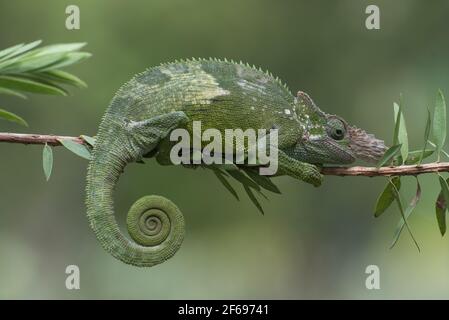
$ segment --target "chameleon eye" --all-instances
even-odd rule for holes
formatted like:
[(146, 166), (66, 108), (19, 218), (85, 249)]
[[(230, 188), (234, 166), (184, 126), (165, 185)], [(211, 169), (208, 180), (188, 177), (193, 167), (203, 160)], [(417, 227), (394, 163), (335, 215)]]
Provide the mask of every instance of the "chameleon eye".
[(346, 133), (346, 126), (344, 122), (337, 118), (333, 117), (328, 120), (327, 127), (327, 132), (330, 137), (335, 140), (341, 140), (345, 137)]

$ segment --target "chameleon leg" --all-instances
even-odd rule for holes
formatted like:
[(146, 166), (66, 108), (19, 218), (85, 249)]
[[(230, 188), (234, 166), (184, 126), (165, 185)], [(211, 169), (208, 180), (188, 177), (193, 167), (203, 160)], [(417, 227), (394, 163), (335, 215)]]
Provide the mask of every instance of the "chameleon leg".
[[(173, 165), (173, 163), (171, 157), (171, 151), (173, 147), (177, 142), (169, 141), (166, 139), (160, 143), (158, 147), (159, 150), (155, 156), (157, 163), (163, 166), (168, 166)], [(180, 164), (185, 168), (194, 169), (196, 169), (202, 165), (200, 164), (193, 164), (190, 156), (190, 163), (185, 163)]]
[(322, 181), (322, 176), (319, 171), (317, 166), (307, 163), (299, 161), (286, 155), (283, 151), (279, 150), (278, 155), (278, 170), (277, 175), (287, 175), (311, 184), (317, 187), (321, 185)]
[[(317, 166), (312, 164), (300, 161), (289, 156), (277, 146), (275, 147), (270, 145), (271, 139), (265, 138), (261, 145), (264, 146), (263, 142), (268, 144), (265, 150), (271, 150), (271, 147), (274, 147), (273, 153), (277, 151), (278, 155), (278, 168), (276, 176), (283, 175), (287, 175), (311, 184), (317, 187), (321, 185), (323, 178)], [(288, 145), (288, 141), (289, 137), (281, 137), (277, 140), (282, 141)], [(255, 165), (260, 165), (259, 163)]]
[[(90, 224), (103, 248), (116, 258), (126, 263), (138, 266), (147, 267), (161, 263), (174, 255), (182, 243), (185, 231), (183, 215), (171, 201), (161, 196), (147, 196), (140, 199), (133, 204), (127, 216), (127, 225), (129, 234), (134, 241), (124, 236), (117, 224), (114, 214), (113, 205), (113, 191), (120, 175), (127, 163), (134, 162), (152, 150), (175, 128), (180, 126), (189, 119), (181, 112), (176, 112), (137, 122), (130, 122), (124, 127), (115, 127), (118, 123), (105, 118), (101, 126), (93, 153), (93, 157), (88, 170), (87, 201), (87, 214)], [(116, 135), (108, 134), (111, 127), (115, 129)]]
[(162, 140), (158, 148), (160, 150), (155, 156), (155, 158), (158, 164), (164, 166), (173, 165), (173, 164), (170, 158), (170, 151), (174, 144), (175, 143), (166, 139), (163, 142)]

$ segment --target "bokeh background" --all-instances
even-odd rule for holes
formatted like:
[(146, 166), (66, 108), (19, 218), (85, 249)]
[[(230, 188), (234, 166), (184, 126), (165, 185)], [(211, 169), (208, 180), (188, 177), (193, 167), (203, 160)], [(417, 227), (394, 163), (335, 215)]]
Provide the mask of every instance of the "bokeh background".
[[(87, 162), (62, 148), (54, 148), (55, 163), (52, 178), (47, 184), (42, 171), (42, 147), (13, 144), (0, 144), (0, 298), (54, 298), (71, 299), (82, 298), (207, 299), (224, 298), (319, 299), (350, 298), (449, 298), (449, 238), (440, 236), (435, 218), (434, 202), (439, 189), (437, 178), (431, 175), (421, 177), (423, 198), (409, 222), (422, 248), (420, 254), (405, 231), (395, 249), (388, 249), (400, 214), (394, 206), (376, 220), (372, 213), (376, 198), (387, 180), (381, 179), (327, 177), (323, 186), (317, 189), (289, 178), (275, 178), (283, 195), (269, 195), (269, 201), (262, 200), (267, 215), (261, 216), (245, 195), (238, 203), (210, 172), (172, 167), (164, 168), (151, 161), (144, 165), (130, 165), (120, 181), (116, 195), (117, 219), (123, 224), (128, 207), (140, 196), (156, 193), (172, 199), (184, 212), (187, 224), (186, 238), (179, 252), (164, 264), (148, 269), (140, 269), (123, 264), (102, 250), (90, 229), (85, 216), (84, 195)], [(88, 82), (88, 89), (73, 90), (70, 97), (31, 96), (26, 100), (0, 96), (0, 105), (22, 116), (31, 124), (28, 129), (1, 121), (0, 131), (78, 135), (95, 135), (100, 119), (115, 91), (134, 74), (160, 63), (187, 57), (223, 57), (246, 61), (269, 70), (285, 81), (294, 93), (300, 89), (309, 93), (323, 110), (337, 114), (391, 143), (393, 127), (393, 103), (403, 93), (406, 120), (412, 147), (421, 148), (427, 106), (433, 107), (438, 87), (449, 97), (449, 1), (266, 1), (260, 0), (178, 1), (49, 1), (0, 0), (0, 48), (40, 39), (46, 44), (66, 42), (88, 42), (86, 49), (94, 56), (69, 70)], [(368, 32), (365, 27), (365, 9), (368, 4), (378, 4), (381, 11), (381, 30)], [(81, 30), (70, 31), (65, 28), (65, 7), (76, 3), (81, 9)], [(81, 289), (70, 291), (65, 288), (65, 267), (71, 264), (79, 265), (81, 272)], [(380, 267), (381, 290), (367, 290), (365, 268), (372, 263)], [(414, 178), (408, 178), (404, 186), (406, 198), (413, 194)]]

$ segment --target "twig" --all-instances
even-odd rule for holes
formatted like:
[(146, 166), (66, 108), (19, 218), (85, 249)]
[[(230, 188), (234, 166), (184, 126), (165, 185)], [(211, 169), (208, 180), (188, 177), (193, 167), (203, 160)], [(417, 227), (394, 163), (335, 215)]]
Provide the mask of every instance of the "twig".
[[(416, 175), (428, 173), (445, 172), (449, 172), (449, 162), (440, 162), (438, 163), (431, 163), (419, 165), (406, 165), (390, 167), (380, 167), (382, 168), (357, 166), (351, 167), (326, 167), (322, 168), (321, 173), (325, 175), (348, 176), (365, 176), (369, 177), (380, 176), (395, 176)], [(0, 142), (31, 144), (46, 144), (54, 146), (60, 146), (61, 144), (58, 140), (68, 139), (80, 144), (85, 144), (84, 140), (80, 137), (50, 135), (30, 134), (4, 133), (0, 133)]]
[(382, 168), (370, 167), (357, 166), (351, 167), (324, 167), (320, 172), (325, 175), (350, 176), (365, 176), (369, 177), (380, 176), (397, 176), (416, 175), (428, 173), (445, 172), (449, 172), (449, 162), (434, 162), (436, 163), (431, 163), (419, 165), (405, 165), (390, 167), (380, 167)]
[(0, 142), (16, 143), (29, 144), (46, 144), (54, 146), (60, 146), (61, 144), (59, 140), (64, 140), (66, 139), (71, 140), (79, 144), (84, 144), (84, 140), (80, 137), (62, 136), (51, 135), (29, 134), (5, 133), (0, 132)]

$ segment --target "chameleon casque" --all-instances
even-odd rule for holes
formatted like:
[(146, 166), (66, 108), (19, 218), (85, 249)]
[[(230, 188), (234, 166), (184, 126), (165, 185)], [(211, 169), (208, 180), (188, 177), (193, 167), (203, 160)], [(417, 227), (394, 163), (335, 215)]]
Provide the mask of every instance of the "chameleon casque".
[[(157, 162), (167, 165), (170, 146), (169, 133), (176, 128), (191, 130), (191, 121), (201, 121), (203, 128), (215, 128), (221, 131), (228, 128), (278, 129), (278, 170), (276, 175), (287, 175), (319, 187), (322, 181), (319, 166), (325, 164), (349, 164), (358, 159), (374, 162), (380, 159), (386, 149), (382, 141), (360, 129), (349, 125), (340, 117), (323, 113), (306, 94), (299, 91), (296, 98), (282, 82), (268, 73), (241, 63), (215, 59), (193, 59), (156, 66), (138, 74), (120, 88), (102, 119), (87, 175), (87, 215), (90, 225), (103, 248), (116, 258), (128, 264), (149, 267), (163, 262), (174, 255), (181, 245), (184, 235), (184, 218), (177, 206), (166, 198), (154, 195), (141, 198), (132, 205), (127, 217), (127, 227), (132, 240), (121, 232), (114, 216), (113, 191), (119, 177), (128, 163), (139, 162), (145, 157), (155, 157)], [(236, 170), (248, 177), (254, 177), (253, 167), (238, 165)]]

